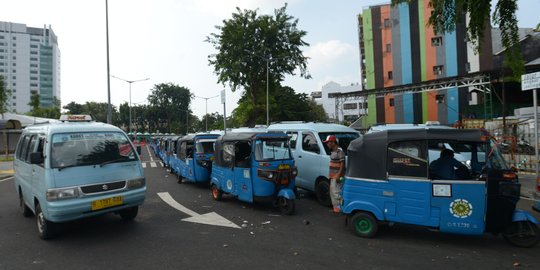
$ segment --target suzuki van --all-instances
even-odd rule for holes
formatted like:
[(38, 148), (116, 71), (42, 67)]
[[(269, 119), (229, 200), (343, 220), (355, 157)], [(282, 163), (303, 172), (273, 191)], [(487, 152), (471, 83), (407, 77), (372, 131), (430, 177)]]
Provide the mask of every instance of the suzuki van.
[(330, 206), (331, 204), (329, 193), (330, 182), (328, 178), (329, 172), (330, 150), (323, 142), (329, 135), (333, 135), (337, 137), (339, 146), (346, 153), (350, 142), (356, 138), (360, 137), (360, 133), (354, 129), (343, 125), (327, 123), (305, 122), (285, 122), (272, 124), (268, 127), (268, 131), (279, 131), (287, 133), (290, 138), (290, 145), (298, 172), (296, 179), (296, 186), (306, 190), (314, 192), (318, 202), (323, 205)]
[(39, 236), (43, 239), (52, 238), (59, 230), (59, 223), (112, 212), (119, 214), (123, 220), (133, 220), (137, 215), (139, 206), (145, 201), (146, 185), (142, 166), (137, 152), (126, 134), (120, 129), (111, 125), (92, 121), (90, 116), (63, 115), (58, 123), (46, 123), (29, 126), (24, 129), (18, 142), (15, 155), (14, 168), (15, 187), (19, 197), (20, 208), (23, 216), (28, 217), (35, 213)]

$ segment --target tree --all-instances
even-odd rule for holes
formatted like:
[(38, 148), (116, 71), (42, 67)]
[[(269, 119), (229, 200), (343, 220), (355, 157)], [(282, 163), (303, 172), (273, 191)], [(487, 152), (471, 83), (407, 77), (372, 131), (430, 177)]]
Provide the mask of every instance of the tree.
[(67, 114), (83, 114), (84, 108), (84, 106), (80, 104), (76, 103), (72, 101), (73, 102), (71, 102), (62, 108), (68, 110)]
[(31, 108), (31, 110), (29, 114), (33, 116), (37, 116), (36, 113), (39, 110), (40, 106), (40, 98), (39, 94), (35, 91), (31, 91), (31, 95), (30, 100), (28, 104)]
[[(429, 19), (429, 23), (434, 29), (435, 33), (445, 33), (454, 31), (457, 23), (462, 22), (464, 13), (469, 13), (470, 20), (467, 26), (467, 38), (475, 45), (476, 49), (480, 48), (482, 39), (485, 31), (491, 31), (490, 21), (491, 5), (492, 0), (426, 0), (429, 4), (433, 11)], [(516, 15), (517, 5), (517, 0), (493, 0), (497, 2), (495, 10), (493, 14), (493, 21), (501, 30), (502, 45), (507, 49), (506, 52), (505, 65), (513, 71), (513, 78), (519, 80), (520, 76), (524, 73), (524, 63), (520, 50), (518, 28)], [(406, 2), (410, 3), (418, 0), (392, 0), (393, 5)]]
[(232, 19), (224, 20), (222, 26), (215, 26), (221, 33), (213, 33), (205, 40), (212, 44), (218, 53), (209, 56), (209, 63), (214, 66), (214, 71), (218, 78), (218, 83), (228, 84), (234, 93), (238, 88), (243, 88), (244, 92), (239, 106), (241, 111), (246, 114), (242, 121), (245, 125), (252, 126), (258, 122), (263, 123), (257, 117), (265, 115), (266, 103), (267, 65), (269, 77), (268, 82), (270, 88), (278, 87), (286, 74), (295, 75), (295, 71), (299, 68), (301, 77), (310, 78), (307, 69), (307, 57), (303, 56), (300, 47), (310, 45), (301, 39), (308, 33), (297, 28), (298, 20), (286, 14), (287, 5), (274, 11), (274, 16), (268, 15), (258, 15), (256, 10), (241, 10), (237, 7), (237, 12), (232, 14)]
[(181, 133), (181, 131), (186, 131), (186, 121), (189, 121), (190, 113), (189, 107), (193, 96), (188, 88), (179, 86), (171, 83), (162, 83), (154, 86), (151, 93), (148, 97), (148, 101), (153, 109), (152, 113), (159, 123), (164, 121), (168, 130), (167, 132)]
[(1, 74), (0, 76), (0, 113), (3, 116), (4, 113), (7, 112), (7, 104), (10, 93), (10, 92), (6, 87), (4, 82), (4, 78)]
[(275, 94), (275, 101), (272, 105), (272, 110), (276, 112), (272, 117), (272, 121), (326, 121), (326, 114), (322, 105), (319, 105), (309, 98), (307, 94), (303, 93), (296, 94), (293, 89), (289, 87), (283, 87)]

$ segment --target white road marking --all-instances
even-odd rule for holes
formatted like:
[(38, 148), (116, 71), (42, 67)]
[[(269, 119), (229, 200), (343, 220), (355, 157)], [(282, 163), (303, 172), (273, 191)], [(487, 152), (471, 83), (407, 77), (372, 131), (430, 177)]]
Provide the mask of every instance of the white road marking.
[(141, 164), (143, 168), (146, 168), (146, 162), (142, 162)]
[(197, 213), (187, 208), (176, 201), (172, 198), (168, 192), (157, 193), (161, 198), (161, 199), (172, 207), (192, 217), (181, 219), (184, 221), (190, 222), (210, 225), (227, 227), (239, 229), (241, 228), (232, 222), (214, 212), (212, 212), (200, 215)]
[(151, 162), (150, 165), (150, 167), (154, 168), (158, 166), (156, 164), (155, 162)]
[(3, 182), (14, 179), (14, 177), (10, 177), (8, 178), (7, 178), (0, 180), (0, 183)]

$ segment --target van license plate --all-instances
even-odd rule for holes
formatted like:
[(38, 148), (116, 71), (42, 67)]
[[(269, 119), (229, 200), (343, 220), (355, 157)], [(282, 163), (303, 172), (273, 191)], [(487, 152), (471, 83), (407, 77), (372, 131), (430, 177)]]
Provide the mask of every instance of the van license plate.
[(92, 201), (92, 205), (91, 207), (92, 211), (98, 210), (106, 208), (123, 204), (123, 200), (122, 196), (117, 196), (115, 197), (98, 200)]

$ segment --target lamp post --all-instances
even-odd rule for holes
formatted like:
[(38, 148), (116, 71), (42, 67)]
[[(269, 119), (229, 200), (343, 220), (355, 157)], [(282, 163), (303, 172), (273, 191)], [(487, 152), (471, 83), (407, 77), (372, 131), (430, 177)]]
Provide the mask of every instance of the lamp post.
[(266, 63), (266, 126), (269, 126), (269, 66), (270, 62), (278, 60), (283, 58), (277, 58), (273, 57), (270, 53), (267, 57), (259, 55), (252, 51), (245, 49), (244, 51), (253, 55), (265, 61)]
[(209, 97), (205, 97), (195, 96), (202, 99), (206, 99), (205, 100), (206, 105), (205, 103), (206, 110), (205, 115), (206, 116), (205, 131), (206, 133), (208, 130), (208, 118), (207, 107), (207, 103), (208, 99), (214, 98), (220, 96), (218, 95), (214, 95), (216, 96)]
[(131, 87), (132, 83), (137, 82), (149, 80), (149, 78), (142, 79), (138, 80), (128, 80), (117, 77), (113, 75), (111, 75), (111, 77), (124, 81), (128, 83), (129, 83), (129, 129), (130, 133), (132, 130), (132, 126), (131, 109)]
[(110, 73), (109, 52), (109, 41), (108, 20), (108, 2), (107, 0), (105, 1), (106, 5), (106, 49), (107, 75), (107, 90), (108, 96), (107, 117), (107, 122), (108, 124), (112, 124), (112, 108), (111, 104), (110, 87)]

